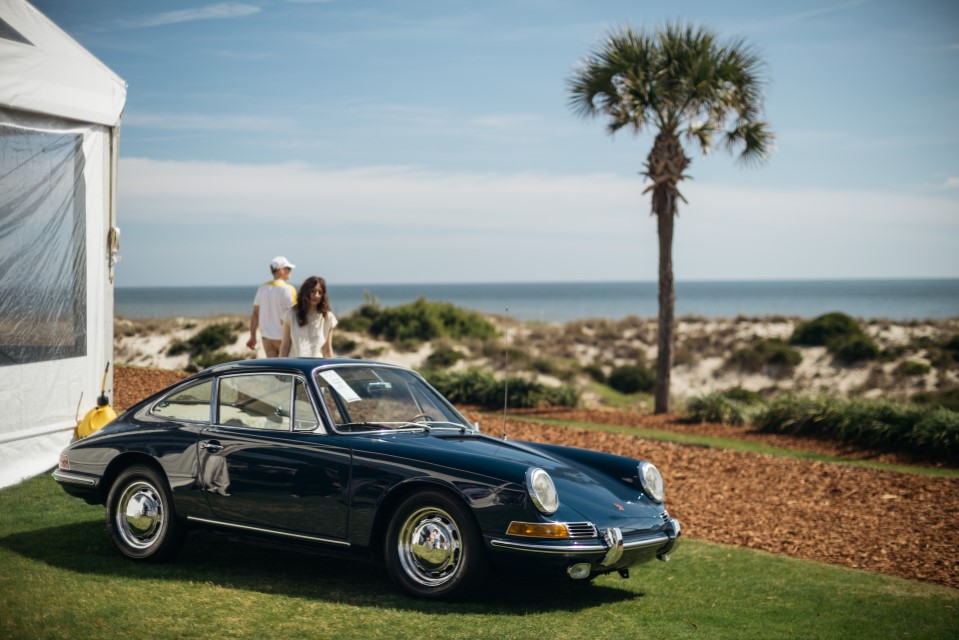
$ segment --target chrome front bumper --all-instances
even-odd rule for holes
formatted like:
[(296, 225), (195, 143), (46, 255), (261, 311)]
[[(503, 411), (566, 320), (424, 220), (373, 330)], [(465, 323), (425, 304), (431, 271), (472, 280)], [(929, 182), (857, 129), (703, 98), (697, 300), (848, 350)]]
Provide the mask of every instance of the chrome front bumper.
[(669, 520), (670, 526), (667, 530), (640, 539), (625, 541), (620, 529), (615, 527), (607, 529), (602, 542), (593, 542), (558, 544), (546, 542), (524, 542), (495, 538), (489, 542), (494, 547), (518, 551), (538, 553), (568, 555), (592, 555), (600, 553), (604, 554), (600, 563), (605, 567), (611, 567), (621, 560), (623, 555), (629, 552), (658, 547), (656, 554), (659, 559), (666, 560), (681, 533), (681, 525), (675, 518)]

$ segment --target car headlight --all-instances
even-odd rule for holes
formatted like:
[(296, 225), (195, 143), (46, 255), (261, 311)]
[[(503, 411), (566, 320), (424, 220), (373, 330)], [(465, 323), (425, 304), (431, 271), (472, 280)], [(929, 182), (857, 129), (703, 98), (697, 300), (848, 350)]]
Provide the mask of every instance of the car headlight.
[(659, 471), (652, 463), (642, 461), (639, 465), (639, 476), (643, 489), (648, 496), (658, 503), (662, 503), (664, 499), (664, 485), (662, 477)]
[(530, 468), (527, 472), (527, 488), (530, 496), (534, 504), (539, 511), (546, 515), (551, 515), (559, 508), (559, 498), (554, 484), (551, 478), (547, 472), (540, 468)]

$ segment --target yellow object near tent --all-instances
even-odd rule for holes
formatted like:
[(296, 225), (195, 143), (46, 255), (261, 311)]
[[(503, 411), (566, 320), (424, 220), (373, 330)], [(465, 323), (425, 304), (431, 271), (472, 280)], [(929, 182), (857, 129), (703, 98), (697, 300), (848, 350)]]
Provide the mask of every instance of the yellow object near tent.
[(90, 410), (78, 424), (75, 430), (75, 435), (76, 439), (80, 439), (90, 435), (98, 430), (116, 418), (117, 414), (109, 404), (109, 399), (105, 394), (105, 388), (107, 375), (109, 368), (109, 361), (104, 371), (103, 379), (101, 387), (101, 394), (97, 399), (97, 407)]
[(115, 419), (117, 415), (113, 408), (107, 404), (104, 406), (99, 406), (89, 411), (78, 425), (76, 429), (76, 435), (78, 439), (83, 438), (90, 435)]

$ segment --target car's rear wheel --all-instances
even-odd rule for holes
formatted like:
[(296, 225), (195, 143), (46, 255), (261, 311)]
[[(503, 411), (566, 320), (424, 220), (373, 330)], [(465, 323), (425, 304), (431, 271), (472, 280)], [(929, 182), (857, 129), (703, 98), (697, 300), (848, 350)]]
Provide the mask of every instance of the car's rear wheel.
[(113, 483), (108, 496), (106, 518), (108, 530), (114, 544), (121, 553), (134, 560), (157, 562), (171, 558), (178, 550), (184, 536), (184, 528), (177, 520), (170, 492), (164, 478), (153, 468), (143, 465), (134, 465), (121, 472)]
[(468, 594), (484, 580), (488, 570), (481, 536), (475, 521), (462, 503), (449, 495), (436, 491), (423, 491), (409, 497), (400, 504), (393, 516), (387, 533), (385, 554), (387, 567), (391, 576), (398, 585), (412, 595), (425, 598), (454, 598)]

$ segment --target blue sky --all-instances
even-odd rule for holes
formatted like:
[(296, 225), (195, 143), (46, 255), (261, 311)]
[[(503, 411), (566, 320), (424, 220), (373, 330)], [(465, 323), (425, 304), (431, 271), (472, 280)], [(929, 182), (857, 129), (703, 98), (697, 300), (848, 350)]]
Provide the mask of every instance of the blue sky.
[(580, 119), (568, 106), (567, 83), (577, 63), (616, 26), (655, 28), (670, 20), (693, 21), (727, 38), (744, 37), (767, 62), (766, 116), (777, 136), (775, 154), (759, 168), (743, 168), (724, 151), (703, 157), (694, 148), (674, 243), (675, 277), (684, 280), (810, 278), (959, 277), (959, 4), (952, 0), (799, 2), (631, 1), (510, 1), (242, 0), (227, 2), (139, 0), (35, 0), (33, 4), (128, 82), (128, 98), (122, 124), (118, 218), (123, 234), (118, 286), (250, 284), (264, 280), (270, 258), (281, 253), (297, 264), (294, 281), (313, 273), (341, 283), (655, 280), (658, 272), (655, 224), (639, 173), (651, 144), (650, 135), (607, 134), (603, 121)]

